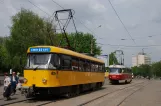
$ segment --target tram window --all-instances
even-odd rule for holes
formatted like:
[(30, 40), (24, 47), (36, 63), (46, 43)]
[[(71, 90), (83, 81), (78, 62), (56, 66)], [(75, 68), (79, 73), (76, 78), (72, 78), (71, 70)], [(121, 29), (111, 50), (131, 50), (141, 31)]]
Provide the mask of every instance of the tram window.
[(87, 71), (87, 68), (86, 61), (83, 61), (83, 66), (84, 70), (82, 71)]
[(84, 68), (85, 64), (85, 61), (81, 60), (82, 62), (82, 71), (85, 71), (85, 66)]
[(71, 69), (71, 57), (70, 56), (62, 55), (62, 69), (69, 70)]
[(110, 73), (121, 73), (123, 71), (119, 68), (110, 68)]
[(96, 72), (98, 71), (98, 67), (97, 63), (93, 63), (93, 71)]
[(79, 71), (82, 71), (82, 69), (83, 65), (82, 67), (83, 64), (81, 60), (79, 60)]
[(95, 64), (93, 62), (91, 65), (92, 72), (96, 71), (95, 70)]
[[(103, 63), (102, 67), (103, 65), (103, 69), (102, 72), (106, 72), (105, 65)], [(108, 70), (107, 71), (108, 73)]]
[(93, 70), (95, 73), (95, 67), (96, 69), (95, 63), (93, 63)]
[(58, 54), (52, 54), (51, 59), (49, 64), (49, 68), (54, 69), (58, 69), (60, 66), (60, 58)]
[(99, 66), (96, 62), (95, 67), (95, 72), (98, 72), (99, 71), (99, 67), (97, 66)]
[(86, 72), (90, 71), (90, 66), (89, 61), (86, 60), (84, 63), (83, 68), (84, 66), (84, 71), (88, 71)]
[(93, 69), (93, 65), (91, 61), (90, 63), (90, 67), (91, 66), (90, 70), (92, 73)]
[(120, 69), (122, 70), (122, 73), (127, 73), (127, 69), (125, 68)]
[(46, 67), (49, 61), (51, 54), (44, 54), (32, 53), (34, 54), (30, 53), (32, 54), (28, 54), (28, 58), (26, 67), (24, 68), (37, 68), (35, 67), (42, 68), (48, 68)]
[(128, 69), (124, 68), (123, 67), (124, 73), (128, 73)]
[(85, 71), (84, 66), (85, 62), (82, 60), (80, 60), (79, 63), (79, 70), (81, 71)]
[(78, 70), (79, 65), (79, 61), (78, 58), (73, 57), (72, 60), (72, 70)]
[(99, 65), (99, 72), (102, 72), (103, 68), (103, 66), (101, 65)]
[(86, 61), (86, 67), (87, 65), (86, 71), (88, 71), (89, 73), (90, 69), (90, 61)]

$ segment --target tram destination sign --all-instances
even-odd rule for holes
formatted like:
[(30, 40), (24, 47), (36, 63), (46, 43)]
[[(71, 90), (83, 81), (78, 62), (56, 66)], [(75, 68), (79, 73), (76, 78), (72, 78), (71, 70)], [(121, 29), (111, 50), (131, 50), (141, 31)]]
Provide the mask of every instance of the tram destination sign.
[(30, 52), (50, 52), (50, 48), (30, 48)]

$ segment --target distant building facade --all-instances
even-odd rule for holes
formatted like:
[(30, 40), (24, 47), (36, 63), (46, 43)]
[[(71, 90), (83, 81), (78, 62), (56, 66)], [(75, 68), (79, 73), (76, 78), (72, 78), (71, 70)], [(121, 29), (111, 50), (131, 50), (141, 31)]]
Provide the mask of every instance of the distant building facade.
[(139, 66), (143, 64), (147, 64), (150, 65), (151, 63), (151, 59), (147, 54), (143, 53), (138, 53), (137, 55), (132, 57), (132, 66), (134, 67), (135, 66)]

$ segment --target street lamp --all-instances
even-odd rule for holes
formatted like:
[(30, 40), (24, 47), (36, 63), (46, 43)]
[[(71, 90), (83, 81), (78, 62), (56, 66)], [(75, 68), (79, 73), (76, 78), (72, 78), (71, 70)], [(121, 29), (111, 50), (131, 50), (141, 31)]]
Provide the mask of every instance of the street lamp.
[[(91, 54), (93, 54), (93, 42), (94, 44), (93, 38), (93, 34), (91, 37)], [(101, 25), (99, 25), (99, 26), (94, 29), (96, 29), (101, 27)]]
[(109, 66), (109, 55), (100, 55), (106, 57), (107, 61), (107, 66)]
[(144, 49), (148, 49), (146, 48), (142, 48), (142, 53), (144, 56), (145, 52), (144, 54)]

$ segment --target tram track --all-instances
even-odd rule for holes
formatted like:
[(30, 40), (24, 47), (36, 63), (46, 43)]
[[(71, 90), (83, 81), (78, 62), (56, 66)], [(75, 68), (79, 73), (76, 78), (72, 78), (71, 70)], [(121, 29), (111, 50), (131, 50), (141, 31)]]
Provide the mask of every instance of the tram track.
[[(36, 102), (41, 100), (34, 99), (36, 98), (33, 98), (25, 99), (27, 98), (24, 99), (11, 102), (9, 101), (5, 103), (0, 104), (0, 106), (4, 106), (11, 105), (19, 103), (30, 102), (28, 103), (32, 102), (36, 101)], [(41, 104), (43, 105), (44, 103), (44, 105), (47, 104), (52, 103), (57, 101), (61, 101), (63, 99), (55, 99), (57, 100), (52, 100), (48, 102), (43, 101), (41, 102), (46, 102)], [(105, 86), (109, 84), (107, 83), (108, 81), (105, 83)], [(0, 94), (3, 98), (2, 94), (4, 93), (0, 92)], [(3, 100), (1, 97), (0, 100)], [(84, 94), (79, 94), (82, 95)], [(49, 99), (51, 99), (50, 97)], [(85, 92), (85, 94), (86, 94), (86, 93)], [(79, 96), (79, 95), (78, 94), (78, 96)], [(12, 100), (12, 99), (11, 98), (11, 100)], [(39, 106), (39, 105), (38, 104), (38, 106)], [(41, 105), (40, 104), (40, 106), (41, 106)]]
[[(1, 105), (0, 106), (15, 105), (13, 104), (23, 103), (21, 104), (26, 103), (24, 104), (28, 103), (26, 104), (31, 103), (35, 103), (32, 105), (36, 106), (34, 105), (38, 106), (42, 106), (47, 105), (53, 103), (57, 103), (61, 101), (62, 103), (64, 99), (65, 100), (69, 100), (73, 98), (78, 97), (82, 95), (82, 96), (86, 94), (88, 94), (88, 92), (86, 93), (84, 93), (74, 97), (68, 99), (64, 98), (58, 98), (46, 101), (42, 100), (38, 100), (33, 98), (29, 99), (21, 100), (10, 103), (8, 103)], [(78, 105), (76, 106), (83, 106), (94, 101), (99, 99), (103, 97), (118, 91), (123, 90), (130, 87), (136, 86), (140, 84), (142, 84), (148, 81), (143, 81), (145, 82), (136, 83), (132, 85), (118, 89), (114, 91), (106, 93), (105, 94), (98, 97), (90, 100), (83, 103), (81, 103)], [(34, 102), (39, 102), (37, 103)], [(106, 85), (107, 87), (107, 84)]]
[[(126, 89), (131, 87), (140, 86), (140, 84), (146, 83), (146, 81), (139, 83), (129, 86), (119, 89), (118, 89), (114, 91), (109, 92), (96, 98), (94, 98), (90, 100), (85, 102), (78, 105), (76, 106), (83, 106), (93, 102), (104, 97), (113, 93), (115, 93)], [(125, 99), (120, 102), (119, 102), (117, 106), (119, 106), (130, 96), (139, 90), (143, 87), (147, 85), (148, 83), (147, 84), (138, 89), (131, 94), (126, 97)]]
[[(95, 98), (85, 102), (78, 105), (76, 106), (83, 106), (94, 101), (99, 99), (103, 97), (118, 91), (120, 91), (134, 86), (140, 86), (140, 84), (142, 84), (148, 81), (143, 81), (145, 82), (136, 83), (136, 84), (125, 87), (118, 89), (114, 91), (109, 92), (103, 95), (99, 96)], [(42, 106), (47, 105), (55, 102), (51, 102), (50, 100), (50, 102), (37, 105), (38, 106)], [(58, 100), (60, 101), (55, 101), (58, 102), (63, 100)]]
[(144, 85), (139, 88), (130, 94), (125, 97), (121, 102), (119, 102), (117, 106), (120, 106), (124, 101), (135, 93), (137, 92), (149, 84), (150, 83), (148, 83)]

